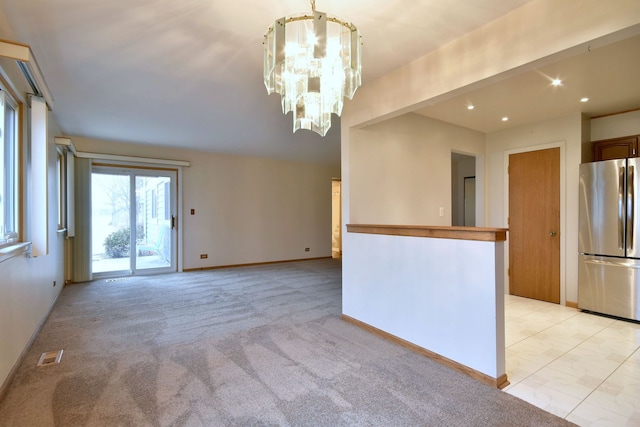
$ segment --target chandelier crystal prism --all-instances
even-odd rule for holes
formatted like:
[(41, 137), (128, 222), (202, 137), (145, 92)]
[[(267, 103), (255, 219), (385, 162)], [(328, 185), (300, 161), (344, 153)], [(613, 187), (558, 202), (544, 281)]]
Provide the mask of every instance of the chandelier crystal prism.
[(268, 94), (275, 92), (280, 94), (283, 113), (293, 112), (293, 132), (303, 128), (325, 136), (331, 125), (331, 113), (341, 116), (344, 97), (352, 99), (357, 89), (361, 84), (361, 38), (358, 30), (353, 24), (315, 10), (315, 1), (311, 0), (312, 14), (301, 14), (278, 19), (269, 27), (264, 36), (264, 81)]

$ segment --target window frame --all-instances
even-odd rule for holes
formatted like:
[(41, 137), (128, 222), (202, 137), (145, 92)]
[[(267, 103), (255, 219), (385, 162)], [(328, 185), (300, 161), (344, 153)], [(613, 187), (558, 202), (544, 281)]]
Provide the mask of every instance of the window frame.
[[(0, 134), (0, 159), (3, 166), (3, 174), (1, 180), (0, 196), (4, 202), (0, 204), (2, 211), (0, 215), (0, 248), (13, 245), (21, 240), (22, 223), (21, 219), (22, 207), (22, 189), (21, 172), (22, 168), (21, 133), (21, 120), (22, 104), (16, 100), (15, 96), (7, 90), (5, 85), (0, 80), (0, 102), (2, 126)], [(5, 143), (7, 135), (12, 139), (11, 144)], [(7, 207), (6, 200), (11, 200), (11, 205)], [(10, 110), (12, 111), (10, 116), (6, 113)], [(7, 233), (6, 228), (11, 228)]]

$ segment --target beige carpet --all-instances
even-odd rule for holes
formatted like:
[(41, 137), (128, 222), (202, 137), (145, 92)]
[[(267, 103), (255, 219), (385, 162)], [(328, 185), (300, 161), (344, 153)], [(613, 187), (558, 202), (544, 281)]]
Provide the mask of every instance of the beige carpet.
[[(246, 426), (276, 425), (371, 426), (550, 426), (571, 424), (499, 390), (487, 386), (371, 334), (341, 320), (341, 261), (331, 259), (144, 277), (70, 285), (65, 288), (43, 330), (28, 353), (0, 407), (0, 426)], [(63, 360), (57, 365), (35, 368), (40, 353), (64, 348)]]

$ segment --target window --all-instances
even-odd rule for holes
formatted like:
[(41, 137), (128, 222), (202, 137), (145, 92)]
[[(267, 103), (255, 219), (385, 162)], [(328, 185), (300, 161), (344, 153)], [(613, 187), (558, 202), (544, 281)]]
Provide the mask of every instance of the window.
[(19, 236), (18, 232), (19, 222), (19, 193), (18, 189), (19, 181), (19, 160), (18, 137), (18, 107), (15, 101), (4, 91), (0, 90), (0, 161), (3, 166), (3, 172), (0, 178), (0, 245), (17, 241)]

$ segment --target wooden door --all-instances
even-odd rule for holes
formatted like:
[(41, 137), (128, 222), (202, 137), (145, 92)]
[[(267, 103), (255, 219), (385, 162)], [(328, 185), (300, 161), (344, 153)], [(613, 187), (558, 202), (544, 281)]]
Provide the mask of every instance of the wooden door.
[(509, 155), (509, 282), (510, 294), (556, 303), (560, 303), (560, 231), (559, 227), (560, 209), (560, 148), (555, 148)]

